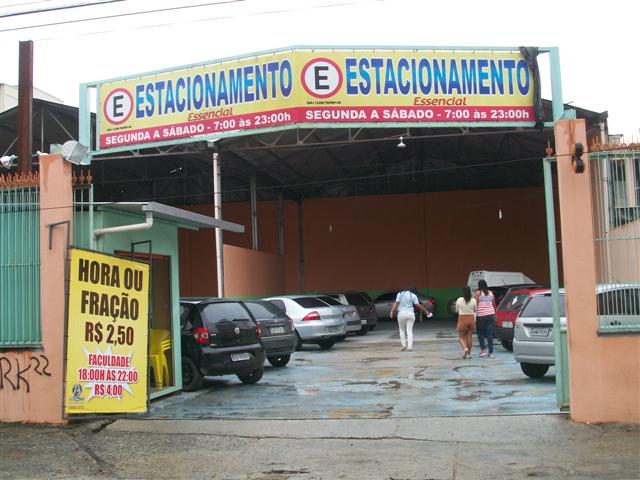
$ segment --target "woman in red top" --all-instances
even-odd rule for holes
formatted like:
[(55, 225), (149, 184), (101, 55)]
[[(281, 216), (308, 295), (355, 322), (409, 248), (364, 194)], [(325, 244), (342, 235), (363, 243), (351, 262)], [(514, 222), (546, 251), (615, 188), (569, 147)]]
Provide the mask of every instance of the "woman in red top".
[(475, 295), (477, 302), (477, 310), (476, 325), (477, 335), (481, 350), (479, 357), (483, 357), (487, 355), (485, 348), (485, 337), (486, 335), (488, 346), (488, 354), (489, 358), (493, 358), (493, 327), (496, 320), (495, 313), (496, 307), (494, 294), (489, 290), (485, 280), (478, 281), (478, 290)]

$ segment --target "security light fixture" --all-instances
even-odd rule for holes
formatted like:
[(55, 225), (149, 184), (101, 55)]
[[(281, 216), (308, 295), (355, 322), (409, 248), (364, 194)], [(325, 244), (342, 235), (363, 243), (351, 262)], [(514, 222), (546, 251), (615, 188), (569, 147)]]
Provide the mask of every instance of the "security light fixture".
[(397, 148), (405, 148), (406, 146), (406, 145), (403, 141), (403, 136), (400, 136), (399, 139), (399, 143), (397, 144)]
[(61, 149), (61, 153), (64, 159), (76, 165), (80, 165), (85, 157), (88, 147), (85, 146), (74, 140), (69, 140), (63, 144)]
[(9, 169), (10, 168), (14, 165), (14, 161), (18, 158), (16, 155), (8, 155), (0, 157), (0, 161), (1, 165), (5, 168)]

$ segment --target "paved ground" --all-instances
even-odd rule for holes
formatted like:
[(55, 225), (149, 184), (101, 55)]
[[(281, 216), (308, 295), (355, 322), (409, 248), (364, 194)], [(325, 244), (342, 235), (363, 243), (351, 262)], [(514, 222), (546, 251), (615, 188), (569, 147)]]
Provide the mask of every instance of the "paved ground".
[(616, 425), (578, 425), (558, 413), (530, 414), (534, 411), (556, 412), (552, 374), (539, 381), (526, 380), (508, 353), (498, 347), (497, 359), (460, 359), (449, 324), (420, 327), (415, 352), (401, 352), (391, 327), (366, 337), (351, 339), (328, 353), (310, 347), (296, 354), (294, 366), (269, 370), (259, 384), (248, 387), (233, 379), (211, 381), (207, 390), (154, 402), (149, 419), (120, 419), (114, 422), (80, 422), (63, 428), (0, 424), (0, 479), (162, 479), (297, 480), (334, 479), (436, 480), (515, 479), (640, 479), (640, 426)]
[(419, 323), (415, 330), (416, 341), (412, 352), (401, 352), (398, 333), (394, 322), (382, 322), (377, 329), (366, 336), (351, 336), (328, 351), (313, 345), (305, 345), (303, 350), (294, 354), (293, 361), (285, 368), (267, 367), (263, 379), (256, 385), (245, 386), (234, 376), (210, 378), (204, 390), (154, 403), (151, 417), (169, 419), (196, 418), (268, 418), (275, 419), (342, 418), (383, 418), (463, 415), (497, 415), (543, 413), (557, 413), (553, 368), (543, 379), (534, 380), (525, 376), (509, 351), (497, 345), (494, 359), (475, 357), (463, 360), (456, 338), (453, 321)]

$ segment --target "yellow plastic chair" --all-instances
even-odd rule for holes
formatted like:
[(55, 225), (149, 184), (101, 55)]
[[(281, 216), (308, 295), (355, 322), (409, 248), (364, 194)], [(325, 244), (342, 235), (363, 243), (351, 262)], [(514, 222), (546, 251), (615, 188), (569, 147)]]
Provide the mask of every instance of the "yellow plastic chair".
[(152, 329), (150, 332), (150, 365), (154, 373), (155, 387), (160, 388), (170, 383), (170, 376), (168, 364), (165, 352), (171, 350), (171, 338), (169, 330), (159, 329)]

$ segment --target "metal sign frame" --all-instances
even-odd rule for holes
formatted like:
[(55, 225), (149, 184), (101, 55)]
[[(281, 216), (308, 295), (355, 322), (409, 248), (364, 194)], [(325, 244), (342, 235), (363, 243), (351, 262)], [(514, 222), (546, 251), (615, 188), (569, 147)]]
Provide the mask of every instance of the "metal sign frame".
[[(235, 137), (302, 128), (396, 128), (419, 127), (481, 127), (532, 126), (530, 122), (481, 122), (457, 121), (444, 123), (440, 122), (395, 122), (373, 123), (368, 122), (336, 123), (315, 123), (305, 122), (272, 127), (202, 135), (194, 137), (166, 140), (133, 145), (104, 148), (97, 146), (95, 150), (90, 149), (82, 164), (90, 164), (93, 156), (113, 153), (197, 142), (229, 137)], [(297, 51), (361, 51), (370, 50), (384, 52), (411, 51), (474, 52), (510, 52), (519, 51), (519, 47), (494, 47), (448, 46), (443, 47), (425, 46), (310, 46), (303, 45), (251, 53), (240, 56), (224, 58), (137, 74), (135, 77), (151, 76), (208, 65)], [(97, 134), (100, 130), (100, 116), (96, 115), (95, 133), (91, 131), (91, 109), (98, 111), (98, 91), (101, 85), (132, 79), (132, 75), (120, 77), (80, 84), (79, 127), (79, 139), (82, 144), (90, 146), (97, 140)], [(544, 127), (551, 127), (562, 116), (563, 106), (560, 73), (559, 52), (557, 47), (540, 47), (537, 52), (550, 54), (550, 66), (552, 95), (553, 121), (544, 123)], [(91, 106), (91, 97), (95, 93), (95, 103)]]

